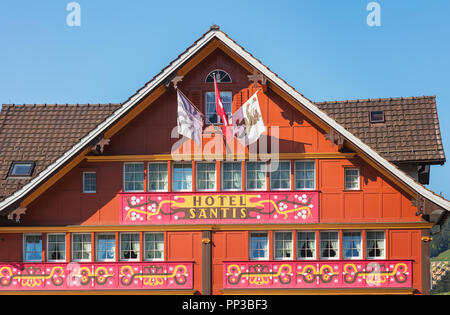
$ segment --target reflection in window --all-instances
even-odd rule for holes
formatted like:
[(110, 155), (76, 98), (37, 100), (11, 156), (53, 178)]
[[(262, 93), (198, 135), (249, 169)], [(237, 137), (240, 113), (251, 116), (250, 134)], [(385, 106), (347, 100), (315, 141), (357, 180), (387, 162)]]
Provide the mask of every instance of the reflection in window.
[(268, 251), (268, 233), (266, 232), (256, 232), (254, 233), (250, 233), (250, 259), (255, 260), (266, 260), (269, 258)]
[(192, 191), (192, 163), (174, 163), (173, 168), (173, 190), (176, 191)]
[(361, 247), (361, 232), (344, 231), (343, 234), (343, 255), (344, 259), (347, 259), (362, 258)]
[(97, 248), (96, 252), (97, 254), (96, 256), (98, 261), (114, 261), (115, 259), (115, 234), (98, 234), (97, 237)]
[(41, 262), (42, 260), (42, 235), (24, 235), (24, 261), (29, 262)]

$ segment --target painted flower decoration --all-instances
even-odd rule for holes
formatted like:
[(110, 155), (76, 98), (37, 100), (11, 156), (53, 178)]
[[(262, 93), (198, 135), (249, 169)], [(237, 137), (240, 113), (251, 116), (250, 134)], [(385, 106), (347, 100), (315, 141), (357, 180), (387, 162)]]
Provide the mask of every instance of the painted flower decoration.
[(282, 202), (280, 202), (279, 205), (279, 209), (282, 211), (286, 210), (288, 207), (288, 205)]
[(147, 209), (153, 213), (156, 212), (157, 206), (155, 203), (152, 204), (147, 207)]

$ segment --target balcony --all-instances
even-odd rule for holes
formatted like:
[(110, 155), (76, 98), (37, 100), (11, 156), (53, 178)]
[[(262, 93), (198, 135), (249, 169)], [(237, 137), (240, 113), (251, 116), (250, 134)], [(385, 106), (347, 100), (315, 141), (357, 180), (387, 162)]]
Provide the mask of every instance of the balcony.
[(12, 263), (0, 265), (0, 291), (54, 291), (65, 290), (69, 291), (96, 290), (193, 290), (193, 262), (168, 262), (128, 263), (124, 262), (116, 263), (111, 263)]
[(120, 193), (120, 222), (124, 225), (165, 225), (188, 224), (273, 224), (287, 223), (296, 224), (319, 223), (319, 193), (315, 191), (255, 191), (247, 192), (238, 191), (234, 192), (196, 192), (158, 193)]
[(412, 288), (412, 261), (392, 261), (388, 260), (374, 261), (358, 261), (354, 260), (340, 261), (332, 261), (327, 261), (246, 261), (224, 262), (223, 276), (224, 289), (310, 289), (369, 288)]

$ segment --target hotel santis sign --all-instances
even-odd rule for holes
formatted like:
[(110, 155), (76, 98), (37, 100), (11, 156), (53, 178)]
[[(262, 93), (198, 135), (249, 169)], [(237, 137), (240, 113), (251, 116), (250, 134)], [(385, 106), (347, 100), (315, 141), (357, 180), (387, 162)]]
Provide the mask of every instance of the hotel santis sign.
[(128, 225), (156, 225), (179, 224), (243, 224), (270, 223), (274, 224), (287, 223), (318, 223), (319, 212), (318, 191), (297, 191), (295, 192), (247, 192), (225, 193), (193, 192), (185, 193), (126, 193), (120, 194), (120, 216), (121, 224)]

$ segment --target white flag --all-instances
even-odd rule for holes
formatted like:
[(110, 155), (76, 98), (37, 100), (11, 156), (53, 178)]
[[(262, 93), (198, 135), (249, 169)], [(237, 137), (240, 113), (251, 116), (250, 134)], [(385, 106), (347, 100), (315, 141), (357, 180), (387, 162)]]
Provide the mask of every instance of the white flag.
[(178, 108), (178, 116), (177, 120), (178, 128), (178, 133), (187, 137), (193, 140), (201, 146), (202, 133), (203, 125), (203, 116), (195, 107), (184, 95), (184, 94), (177, 90)]
[(256, 92), (246, 103), (241, 106), (241, 108), (232, 115), (233, 129), (233, 135), (244, 145), (249, 145), (257, 141), (259, 138), (266, 130), (262, 116), (258, 99)]

